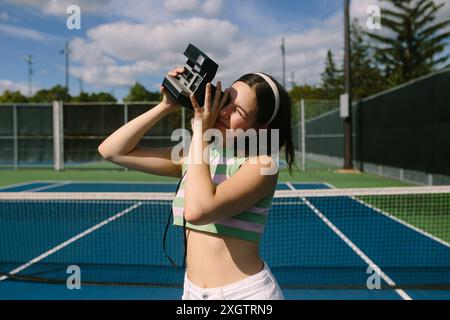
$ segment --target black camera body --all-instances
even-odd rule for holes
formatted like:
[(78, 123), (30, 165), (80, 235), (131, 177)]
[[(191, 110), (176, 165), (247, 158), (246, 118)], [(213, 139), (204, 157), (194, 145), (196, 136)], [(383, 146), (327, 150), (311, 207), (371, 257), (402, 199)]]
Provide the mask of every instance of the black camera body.
[[(184, 53), (184, 54), (188, 59), (184, 68), (184, 72), (177, 77), (166, 75), (162, 84), (169, 94), (172, 99), (184, 107), (193, 109), (190, 99), (190, 95), (194, 94), (200, 107), (203, 106), (204, 102), (206, 86), (207, 83), (212, 81), (216, 74), (219, 65), (216, 63), (200, 50), (192, 44), (189, 44)], [(215, 87), (211, 84), (211, 97), (214, 97)]]

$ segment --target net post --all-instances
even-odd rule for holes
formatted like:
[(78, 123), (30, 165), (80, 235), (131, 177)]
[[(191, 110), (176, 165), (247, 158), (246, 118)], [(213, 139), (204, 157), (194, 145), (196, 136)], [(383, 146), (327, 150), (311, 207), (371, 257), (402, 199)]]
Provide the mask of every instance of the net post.
[(14, 164), (14, 170), (18, 170), (18, 135), (17, 116), (17, 106), (15, 103), (13, 106), (13, 144)]
[(53, 147), (54, 169), (56, 171), (60, 171), (64, 170), (64, 150), (63, 139), (64, 135), (63, 130), (63, 101), (53, 101)]
[[(128, 124), (128, 104), (126, 103), (124, 103), (124, 110), (123, 108), (124, 114), (124, 126), (127, 122)], [(125, 167), (124, 170), (126, 172), (128, 172), (128, 167)]]
[(301, 126), (300, 124), (301, 129), (300, 133), (301, 153), (302, 171), (306, 171), (306, 160), (305, 151), (306, 153), (305, 143), (306, 139), (305, 138), (305, 126), (304, 103), (304, 99), (301, 99), (300, 106), (300, 120)]
[(128, 121), (128, 104), (126, 103), (124, 103), (124, 110), (123, 108), (124, 114), (124, 123), (125, 125)]

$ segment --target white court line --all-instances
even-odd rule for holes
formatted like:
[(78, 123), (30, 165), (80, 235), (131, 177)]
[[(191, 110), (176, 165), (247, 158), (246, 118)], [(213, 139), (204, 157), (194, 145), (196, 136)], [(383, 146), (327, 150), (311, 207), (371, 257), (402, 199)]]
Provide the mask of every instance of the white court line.
[(332, 189), (335, 189), (336, 187), (330, 183), (326, 182), (324, 182), (322, 183)]
[(1, 190), (17, 187), (24, 186), (30, 184), (39, 183), (43, 183), (39, 181), (28, 181), (26, 182), (25, 182), (9, 185), (1, 187), (0, 186), (0, 190)]
[[(387, 283), (391, 286), (396, 286), (396, 283), (386, 274), (382, 271), (380, 267), (376, 264), (358, 247), (341, 231), (321, 212), (311, 203), (305, 198), (302, 198), (305, 203), (325, 224), (342, 240), (373, 270)], [(395, 291), (402, 299), (407, 300), (413, 300), (404, 290), (400, 289), (395, 289)]]
[(25, 190), (19, 192), (34, 192), (38, 191), (45, 190), (61, 186), (66, 185), (71, 183), (70, 181), (66, 181), (66, 182), (52, 184), (50, 185), (39, 187), (32, 189)]
[[(365, 206), (366, 206), (375, 211), (382, 214), (398, 223), (419, 233), (426, 237), (427, 237), (441, 244), (450, 248), (450, 243), (423, 230), (417, 227), (412, 225), (405, 221), (387, 212), (382, 210), (354, 197), (355, 196), (349, 196), (352, 200), (356, 201)], [(329, 183), (325, 182), (323, 183), (327, 185), (334, 189), (336, 189), (336, 187)]]
[(291, 182), (285, 182), (286, 185), (292, 190), (296, 190), (293, 186)]
[(446, 241), (435, 236), (427, 232), (426, 231), (414, 226), (401, 219), (370, 204), (363, 201), (352, 196), (351, 198), (362, 205), (367, 207), (395, 221), (396, 222), (401, 224), (408, 228), (412, 229), (414, 231), (419, 233), (424, 236), (429, 238), (449, 248), (450, 248), (450, 243), (446, 242)]
[[(331, 188), (335, 188), (326, 182), (310, 181), (297, 182), (293, 181), (295, 182), (282, 182), (280, 183), (290, 184), (294, 183), (300, 185), (326, 185), (330, 187)], [(303, 189), (293, 189), (296, 190), (305, 190)]]
[[(44, 259), (50, 255), (60, 250), (74, 242), (91, 233), (96, 230), (117, 219), (142, 205), (143, 203), (139, 202), (132, 206), (131, 206), (124, 210), (88, 229), (79, 234), (60, 244), (40, 255), (21, 266), (9, 272), (8, 275), (14, 275), (36, 263)], [(6, 280), (9, 276), (1, 276), (0, 281)]]

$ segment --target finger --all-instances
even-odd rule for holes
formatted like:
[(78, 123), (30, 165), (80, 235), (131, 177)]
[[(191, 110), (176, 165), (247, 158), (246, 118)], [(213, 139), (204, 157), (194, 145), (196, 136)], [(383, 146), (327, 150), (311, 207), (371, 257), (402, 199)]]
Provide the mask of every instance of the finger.
[(230, 95), (230, 91), (229, 88), (227, 88), (224, 93), (222, 100), (221, 99), (219, 110), (221, 110), (225, 105), (228, 101), (229, 95)]
[(177, 77), (180, 73), (181, 75), (184, 71), (184, 67), (178, 67), (168, 72), (168, 74), (174, 77)]
[(209, 113), (211, 109), (211, 83), (207, 83), (206, 87), (205, 98), (204, 104), (205, 112)]
[(219, 80), (216, 85), (215, 96), (214, 95), (213, 110), (216, 111), (218, 109), (219, 105), (221, 89), (221, 83)]
[(193, 107), (195, 112), (200, 112), (200, 106), (199, 106), (196, 98), (194, 94), (191, 94), (190, 97), (191, 103)]

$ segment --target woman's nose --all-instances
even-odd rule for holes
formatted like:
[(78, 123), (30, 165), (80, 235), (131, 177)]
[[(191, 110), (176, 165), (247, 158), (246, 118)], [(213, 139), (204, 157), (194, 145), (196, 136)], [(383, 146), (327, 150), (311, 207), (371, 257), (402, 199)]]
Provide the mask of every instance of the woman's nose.
[(220, 112), (220, 115), (227, 118), (229, 117), (233, 109), (233, 105), (231, 104), (226, 105), (228, 106), (224, 106)]

